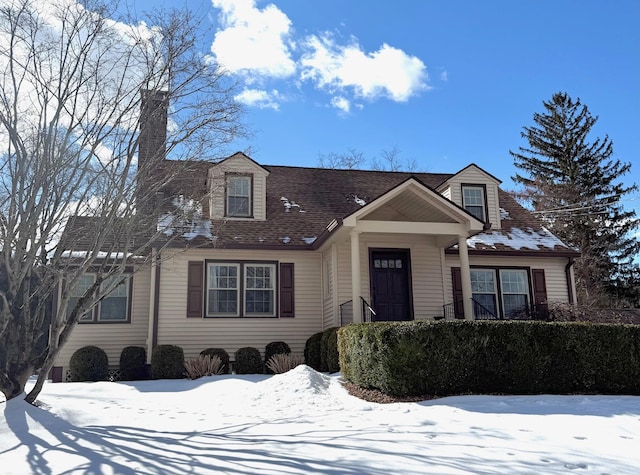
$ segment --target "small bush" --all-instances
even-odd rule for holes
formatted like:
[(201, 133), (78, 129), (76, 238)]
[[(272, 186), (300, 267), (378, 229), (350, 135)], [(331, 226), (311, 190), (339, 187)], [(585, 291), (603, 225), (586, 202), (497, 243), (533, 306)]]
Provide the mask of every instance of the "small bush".
[[(270, 360), (273, 355), (278, 354), (288, 354), (292, 352), (288, 344), (282, 341), (269, 342), (266, 346), (265, 351), (265, 357), (264, 361), (265, 365)], [(267, 367), (265, 372), (272, 375), (272, 371)]]
[(181, 347), (173, 345), (157, 345), (152, 352), (151, 367), (151, 371), (153, 379), (180, 379), (184, 377), (184, 353)]
[(190, 379), (197, 379), (204, 376), (208, 376), (224, 374), (223, 369), (223, 363), (219, 356), (215, 355), (211, 356), (207, 354), (200, 354), (199, 357), (187, 359), (184, 365), (187, 376)]
[(276, 354), (272, 356), (266, 365), (273, 373), (277, 374), (281, 374), (286, 372), (300, 365), (304, 364), (304, 356), (295, 354), (290, 353), (286, 354)]
[(262, 374), (264, 370), (264, 367), (260, 352), (258, 349), (251, 347), (244, 347), (239, 349), (235, 353), (235, 358), (234, 369), (236, 374)]
[(146, 352), (145, 348), (137, 346), (128, 346), (123, 349), (120, 356), (119, 365), (122, 381), (130, 381), (147, 379), (148, 373), (146, 362)]
[(306, 342), (304, 351), (305, 363), (310, 367), (317, 371), (325, 371), (327, 370), (322, 368), (321, 343), (323, 332), (319, 332), (312, 335)]
[(220, 359), (222, 364), (221, 370), (223, 372), (219, 374), (230, 374), (230, 359), (229, 355), (226, 350), (219, 348), (209, 348), (204, 350), (200, 353), (201, 357), (207, 355), (212, 357), (217, 355)]
[(337, 335), (338, 327), (333, 327), (322, 332), (321, 341), (321, 346), (320, 350), (321, 354), (321, 366), (325, 372), (333, 373), (340, 371), (339, 358), (337, 342)]
[(71, 380), (75, 382), (94, 381), (103, 381), (107, 379), (109, 370), (108, 359), (105, 351), (95, 346), (85, 346), (75, 351), (72, 356), (70, 362), (70, 366)]

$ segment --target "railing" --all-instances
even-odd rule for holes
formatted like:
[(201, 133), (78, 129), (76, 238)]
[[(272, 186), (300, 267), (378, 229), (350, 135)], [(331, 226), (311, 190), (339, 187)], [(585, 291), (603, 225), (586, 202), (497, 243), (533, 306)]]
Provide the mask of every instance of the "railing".
[[(352, 299), (340, 305), (340, 322), (341, 326), (343, 326), (353, 322), (353, 304)], [(362, 322), (368, 322), (372, 321), (372, 317), (376, 315), (375, 311), (363, 297), (360, 297), (361, 302)]]
[[(548, 320), (549, 314), (547, 306), (543, 304), (533, 306), (528, 304), (517, 310), (509, 312), (506, 316), (498, 315), (485, 307), (476, 300), (472, 298), (472, 307), (475, 320)], [(464, 319), (464, 307), (462, 299), (443, 305), (443, 309), (444, 319), (448, 320), (457, 319)]]

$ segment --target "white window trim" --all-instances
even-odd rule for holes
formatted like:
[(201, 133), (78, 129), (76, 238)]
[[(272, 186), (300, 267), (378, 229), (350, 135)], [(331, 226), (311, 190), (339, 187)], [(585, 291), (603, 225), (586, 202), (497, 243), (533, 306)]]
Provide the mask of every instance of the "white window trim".
[[(256, 263), (252, 262), (243, 264), (242, 268), (243, 274), (243, 280), (244, 284), (242, 292), (244, 316), (251, 317), (271, 317), (275, 316), (276, 306), (276, 265), (271, 263)], [(247, 307), (247, 292), (250, 290), (270, 290), (272, 293), (272, 302), (273, 308), (272, 312), (248, 312)], [(248, 278), (247, 271), (247, 267), (253, 267), (271, 268), (271, 287), (267, 289), (265, 288), (249, 289), (247, 282)]]
[[(467, 206), (477, 207), (480, 206), (482, 211), (482, 219), (478, 218), (483, 222), (487, 222), (487, 204), (485, 198), (485, 187), (478, 185), (462, 185), (461, 193), (462, 195), (462, 207), (469, 212)], [(465, 189), (475, 189), (480, 191), (481, 205), (473, 204), (467, 204), (465, 198)]]
[[(494, 286), (494, 290), (493, 294), (495, 299), (497, 317), (508, 318), (506, 314), (506, 308), (504, 300), (504, 295), (525, 295), (527, 308), (531, 308), (532, 294), (533, 290), (531, 286), (530, 273), (530, 269), (526, 268), (491, 268), (473, 267), (470, 272), (490, 272), (493, 274)], [(503, 273), (507, 273), (510, 272), (517, 272), (523, 274), (526, 288), (524, 293), (505, 292), (502, 280)], [(490, 294), (490, 292), (472, 292), (476, 294)]]
[[(530, 288), (527, 270), (523, 269), (499, 269), (500, 279), (500, 295), (502, 306), (502, 310), (506, 318), (507, 316), (506, 306), (504, 299), (505, 295), (525, 295), (525, 308), (530, 307), (531, 290)], [(505, 291), (502, 279), (503, 273), (507, 273), (510, 272), (516, 272), (524, 275), (525, 289), (525, 293), (519, 292), (507, 292)]]
[[(252, 184), (253, 180), (251, 175), (227, 175), (227, 190), (225, 196), (225, 216), (232, 218), (251, 218), (253, 215), (253, 195)], [(248, 181), (248, 195), (231, 195), (229, 191), (230, 189), (229, 182), (235, 179), (242, 179)], [(230, 209), (230, 197), (239, 197), (248, 199), (247, 214), (234, 212)]]
[(500, 300), (498, 285), (496, 277), (496, 270), (488, 268), (472, 268), (470, 271), (471, 273), (476, 272), (490, 272), (493, 277), (493, 285), (494, 289), (493, 292), (472, 292), (472, 294), (490, 295), (494, 295), (497, 316), (501, 315), (500, 314), (500, 309), (498, 304), (499, 298)]
[[(222, 318), (226, 317), (237, 318), (268, 318), (277, 316), (279, 282), (278, 275), (278, 263), (274, 261), (206, 261), (206, 274), (207, 278), (206, 289), (206, 318)], [(238, 284), (236, 289), (237, 293), (237, 307), (238, 311), (235, 313), (215, 313), (210, 311), (210, 305), (209, 290), (217, 290), (211, 287), (211, 277), (210, 270), (211, 266), (235, 266), (238, 270), (237, 280)], [(246, 306), (247, 302), (246, 294), (247, 290), (271, 290), (273, 295), (273, 311), (270, 313), (247, 312)], [(247, 274), (246, 269), (251, 266), (264, 267), (270, 267), (272, 274), (271, 279), (272, 287), (269, 289), (247, 289)]]
[[(214, 317), (235, 317), (239, 316), (240, 308), (241, 278), (242, 280), (241, 268), (240, 264), (235, 262), (207, 262), (207, 287), (206, 292), (207, 316)], [(236, 290), (236, 307), (237, 311), (235, 313), (229, 312), (215, 312), (211, 311), (211, 304), (209, 292), (213, 290)], [(224, 267), (235, 267), (237, 270), (236, 281), (237, 283), (235, 288), (220, 288), (211, 286), (212, 280), (210, 270), (213, 266)]]

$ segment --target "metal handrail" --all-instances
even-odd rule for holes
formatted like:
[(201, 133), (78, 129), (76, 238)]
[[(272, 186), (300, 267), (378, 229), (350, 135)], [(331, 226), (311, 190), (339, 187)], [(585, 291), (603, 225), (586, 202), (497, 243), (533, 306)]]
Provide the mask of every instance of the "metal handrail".
[[(350, 300), (345, 302), (339, 306), (340, 318), (340, 323), (342, 327), (347, 324), (353, 322), (353, 309), (352, 300)], [(373, 308), (362, 296), (360, 297), (361, 303), (362, 322), (368, 322), (372, 321), (372, 316), (378, 315)]]

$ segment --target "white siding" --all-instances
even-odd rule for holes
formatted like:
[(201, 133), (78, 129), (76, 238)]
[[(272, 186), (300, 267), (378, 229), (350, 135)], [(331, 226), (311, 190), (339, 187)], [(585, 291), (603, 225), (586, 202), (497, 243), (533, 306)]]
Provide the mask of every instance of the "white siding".
[[(429, 319), (434, 316), (442, 314), (443, 293), (440, 249), (435, 246), (434, 237), (426, 236), (364, 233), (360, 235), (360, 263), (362, 275), (361, 284), (361, 294), (375, 309), (375, 305), (372, 301), (370, 292), (369, 255), (370, 249), (408, 249), (410, 253), (412, 289), (415, 319)], [(338, 297), (339, 305), (352, 299), (351, 287), (351, 269), (350, 246), (349, 240), (339, 244), (338, 249), (339, 254)]]
[(448, 181), (450, 193), (449, 199), (458, 205), (462, 207), (462, 197), (461, 190), (462, 184), (481, 184), (486, 186), (488, 217), (488, 221), (492, 224), (492, 228), (497, 229), (501, 228), (500, 220), (498, 192), (498, 186), (494, 181), (481, 171), (474, 167), (470, 167), (457, 174)]
[[(221, 219), (225, 217), (225, 173), (235, 173), (251, 175), (253, 184), (252, 194), (253, 208), (253, 220), (266, 220), (266, 181), (268, 172), (250, 160), (241, 155), (235, 155), (212, 167), (209, 172), (210, 213), (212, 219)], [(249, 219), (247, 218), (229, 218), (232, 219)]]
[[(295, 252), (277, 251), (247, 251), (211, 249), (177, 252), (172, 257), (163, 260), (161, 275), (158, 344), (173, 344), (182, 347), (186, 357), (195, 357), (203, 350), (210, 347), (224, 348), (232, 358), (235, 351), (239, 348), (247, 346), (255, 347), (263, 353), (267, 343), (274, 341), (286, 341), (294, 353), (302, 353), (306, 341), (312, 334), (322, 330), (322, 254), (306, 251)], [(188, 260), (203, 261), (207, 259), (273, 261), (294, 263), (295, 306), (295, 318), (248, 318), (234, 317), (186, 318), (187, 292), (187, 272)]]
[[(500, 267), (527, 267), (531, 269), (544, 269), (547, 292), (547, 299), (551, 302), (568, 302), (568, 294), (565, 269), (568, 260), (561, 258), (509, 257), (486, 257), (470, 256), (470, 266), (477, 266)], [(451, 267), (460, 267), (458, 256), (454, 255), (446, 255), (445, 287), (446, 303), (453, 302), (451, 274)]]
[(133, 281), (131, 315), (131, 323), (111, 323), (79, 324), (75, 327), (67, 343), (60, 352), (54, 366), (63, 366), (63, 372), (68, 369), (70, 358), (75, 351), (83, 346), (94, 345), (104, 350), (107, 354), (110, 366), (118, 366), (122, 349), (127, 346), (139, 346), (146, 347), (148, 333), (150, 286), (150, 270), (146, 268), (139, 271), (133, 275)]

